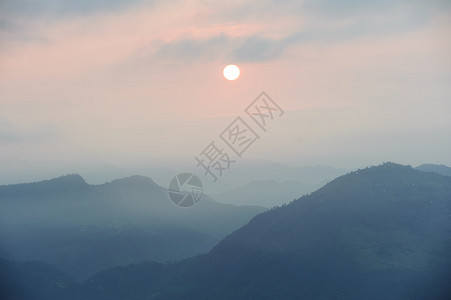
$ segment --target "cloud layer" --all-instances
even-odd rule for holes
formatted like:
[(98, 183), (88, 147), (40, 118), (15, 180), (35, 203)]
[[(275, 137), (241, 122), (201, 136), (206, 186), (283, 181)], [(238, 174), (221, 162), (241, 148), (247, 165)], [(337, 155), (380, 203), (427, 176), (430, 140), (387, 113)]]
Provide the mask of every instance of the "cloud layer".
[[(451, 152), (451, 125), (448, 118), (450, 112), (451, 48), (451, 8), (448, 1), (269, 1), (68, 1), (27, 1), (0, 1), (0, 121), (0, 147), (4, 158), (36, 160), (95, 160), (124, 163), (176, 157), (189, 160), (210, 141), (263, 90), (279, 101), (290, 115), (306, 118), (305, 111), (311, 114), (310, 122), (287, 117), (251, 155), (263, 159), (321, 163), (325, 160), (339, 167), (359, 160), (358, 165), (375, 163), (400, 157), (406, 163), (438, 162), (451, 164), (447, 153)], [(229, 63), (238, 63), (243, 74), (236, 82), (226, 82), (221, 76), (222, 68)], [(382, 147), (374, 147), (375, 143), (386, 143), (391, 151), (384, 152)], [(430, 142), (435, 142), (441, 151), (429, 149)], [(416, 151), (411, 148), (417, 142), (422, 146)], [(365, 133), (369, 141), (365, 150)]]

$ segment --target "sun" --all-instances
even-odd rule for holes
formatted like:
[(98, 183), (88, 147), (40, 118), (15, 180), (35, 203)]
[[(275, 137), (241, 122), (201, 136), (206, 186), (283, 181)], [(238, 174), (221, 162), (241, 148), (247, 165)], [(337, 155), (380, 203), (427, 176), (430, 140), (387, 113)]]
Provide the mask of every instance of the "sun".
[(225, 78), (229, 80), (234, 80), (238, 78), (240, 74), (240, 69), (235, 65), (228, 65), (224, 68), (223, 73)]

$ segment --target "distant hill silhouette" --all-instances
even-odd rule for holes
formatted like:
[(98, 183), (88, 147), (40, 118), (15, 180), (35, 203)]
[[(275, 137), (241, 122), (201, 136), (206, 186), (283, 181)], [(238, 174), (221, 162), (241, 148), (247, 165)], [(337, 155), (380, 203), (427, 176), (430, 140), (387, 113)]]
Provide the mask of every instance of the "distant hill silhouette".
[(269, 207), (278, 206), (290, 202), (294, 199), (298, 198), (301, 195), (312, 192), (320, 187), (320, 186), (313, 185), (309, 186), (297, 181), (288, 181), (278, 182), (274, 180), (255, 180), (245, 186), (227, 191), (222, 193), (211, 195), (213, 199), (221, 203), (240, 205), (255, 205)]
[(244, 224), (265, 209), (258, 207), (242, 207), (220, 204), (207, 198), (202, 199), (196, 207), (189, 209), (180, 209), (173, 205), (167, 197), (166, 189), (158, 185), (149, 178), (141, 176), (134, 176), (116, 180), (100, 185), (88, 185), (80, 175), (68, 175), (59, 178), (33, 183), (0, 186), (0, 257), (15, 260), (39, 260), (54, 265), (72, 276), (81, 279), (100, 271), (115, 266), (141, 262), (149, 260), (162, 262), (176, 260), (208, 251), (223, 237)]
[(76, 191), (83, 191), (89, 189), (90, 187), (80, 175), (75, 174), (71, 174), (48, 180), (38, 182), (30, 183), (26, 183), (11, 185), (6, 185), (0, 186), (0, 197), (14, 197), (35, 196), (51, 195), (52, 193), (56, 193)]
[(418, 170), (428, 172), (432, 172), (440, 174), (446, 176), (451, 176), (451, 167), (445, 166), (446, 165), (428, 164), (423, 164), (415, 168)]
[(409, 167), (387, 163), (380, 166), (359, 170), (337, 178), (319, 190), (281, 207), (272, 209), (253, 218), (249, 223), (225, 238), (207, 254), (169, 264), (147, 263), (115, 268), (97, 274), (80, 284), (66, 285), (47, 292), (50, 296), (58, 294), (58, 299), (219, 299), (430, 299), (451, 299), (449, 280), (451, 276), (451, 178), (434, 173), (422, 172)]
[[(227, 176), (223, 176), (220, 180), (220, 184), (214, 185), (210, 185), (208, 190), (213, 194), (218, 194), (243, 187), (244, 184), (254, 181), (271, 181), (276, 180), (279, 182), (291, 182), (296, 181), (310, 187), (320, 187), (337, 177), (346, 173), (346, 169), (339, 169), (327, 166), (315, 165), (317, 166), (295, 166), (288, 164), (278, 163), (266, 161), (248, 161), (236, 165), (227, 172)], [(297, 199), (302, 193), (296, 196)]]

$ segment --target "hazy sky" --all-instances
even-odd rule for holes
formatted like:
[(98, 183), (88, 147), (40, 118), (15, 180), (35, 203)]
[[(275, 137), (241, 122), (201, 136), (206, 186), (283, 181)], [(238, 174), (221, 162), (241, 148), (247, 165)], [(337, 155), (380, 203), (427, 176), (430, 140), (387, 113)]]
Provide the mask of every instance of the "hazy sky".
[[(244, 109), (263, 90), (285, 110), (283, 117), (277, 120), (245, 154), (242, 159), (259, 159), (302, 165), (321, 164), (351, 168), (391, 161), (415, 165), (427, 162), (451, 164), (451, 1), (441, 1), (356, 1), (317, 0), (295, 1), (205, 1), (9, 0), (0, 0), (0, 165), (4, 174), (15, 162), (44, 163), (65, 166), (73, 164), (111, 164), (123, 166), (135, 166), (178, 161), (195, 164), (194, 158), (239, 115), (244, 117)], [(226, 81), (222, 75), (223, 66), (233, 63), (241, 68), (241, 77), (235, 81)]]

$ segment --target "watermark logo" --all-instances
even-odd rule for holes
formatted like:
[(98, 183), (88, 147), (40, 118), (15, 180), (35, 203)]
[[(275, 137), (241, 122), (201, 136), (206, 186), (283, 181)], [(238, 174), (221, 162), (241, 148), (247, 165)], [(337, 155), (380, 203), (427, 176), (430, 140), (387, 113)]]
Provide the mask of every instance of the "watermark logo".
[(199, 178), (195, 175), (191, 173), (180, 173), (173, 178), (169, 183), (168, 194), (171, 201), (176, 205), (180, 207), (189, 207), (193, 206), (199, 202), (202, 197), (203, 193), (203, 187), (201, 182)]
[[(231, 165), (237, 162), (243, 155), (260, 137), (260, 135), (266, 133), (269, 126), (274, 120), (279, 118), (285, 113), (280, 106), (263, 91), (260, 95), (245, 108), (244, 112), (255, 124), (246, 122), (241, 116), (237, 116), (219, 135), (219, 139), (211, 141), (194, 159), (197, 163), (196, 166), (203, 169), (205, 176), (210, 176), (214, 183), (223, 175), (224, 171), (230, 169)], [(178, 206), (183, 207), (187, 207), (195, 205), (200, 199), (203, 193), (202, 186), (200, 179), (191, 173), (183, 173), (178, 175), (171, 180), (168, 191), (170, 199)], [(196, 184), (190, 186), (192, 195), (190, 197), (187, 191), (184, 193), (180, 191), (180, 186), (188, 182), (190, 180)], [(197, 197), (193, 192), (192, 188), (196, 188)], [(199, 195), (199, 186), (200, 188), (200, 197)]]

